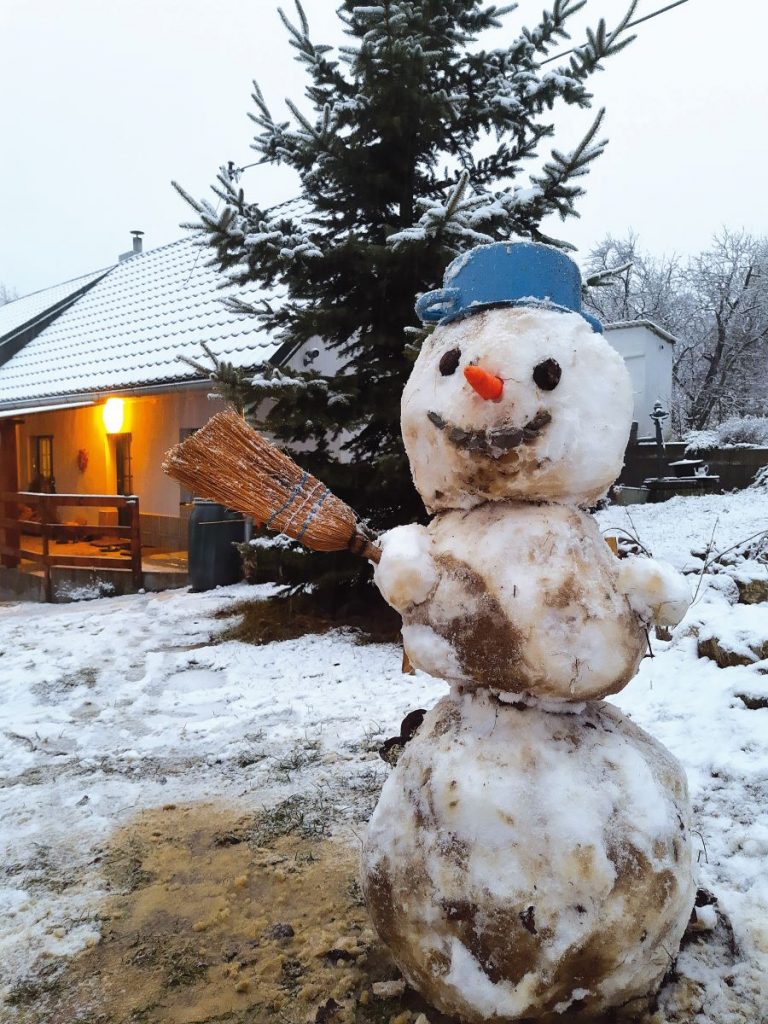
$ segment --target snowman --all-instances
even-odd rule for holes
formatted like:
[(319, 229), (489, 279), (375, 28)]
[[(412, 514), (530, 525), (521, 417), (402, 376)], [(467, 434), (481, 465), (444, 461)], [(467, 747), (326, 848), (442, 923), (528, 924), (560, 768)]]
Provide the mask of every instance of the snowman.
[(630, 427), (633, 393), (622, 358), (604, 340), (600, 323), (581, 310), (581, 281), (577, 265), (559, 250), (530, 243), (499, 243), (474, 250), (450, 264), (443, 288), (420, 297), (417, 313), (437, 325), (420, 352), (402, 398), (402, 432), (415, 484), (433, 518), (428, 526), (406, 525), (385, 534), (374, 578), (384, 597), (403, 617), (403, 644), (413, 665), (450, 683), (450, 693), (429, 712), (386, 783), (369, 827), (362, 864), (364, 890), (374, 923), (410, 983), (441, 1011), (471, 1022), (587, 1020), (617, 1007), (630, 1011), (657, 988), (674, 957), (693, 904), (688, 796), (684, 773), (669, 752), (601, 698), (621, 690), (634, 675), (647, 648), (649, 626), (678, 624), (690, 602), (686, 582), (670, 565), (648, 558), (616, 559), (587, 511), (619, 474)]

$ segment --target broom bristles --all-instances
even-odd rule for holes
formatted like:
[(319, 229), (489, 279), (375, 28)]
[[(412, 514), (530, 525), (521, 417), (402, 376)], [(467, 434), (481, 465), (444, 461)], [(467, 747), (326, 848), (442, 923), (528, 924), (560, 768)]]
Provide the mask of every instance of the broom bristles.
[(381, 550), (360, 531), (355, 513), (317, 479), (299, 467), (293, 460), (246, 423), (233, 409), (216, 415), (187, 439), (167, 452), (162, 464), (163, 470), (198, 496), (215, 501), (251, 517), (271, 530), (282, 533), (317, 551), (348, 550), (377, 561)]

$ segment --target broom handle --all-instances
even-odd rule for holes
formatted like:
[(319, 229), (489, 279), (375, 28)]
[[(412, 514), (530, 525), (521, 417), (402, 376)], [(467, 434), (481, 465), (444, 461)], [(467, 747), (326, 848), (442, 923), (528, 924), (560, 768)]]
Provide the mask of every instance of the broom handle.
[(378, 564), (381, 558), (381, 549), (378, 545), (362, 534), (356, 531), (353, 535), (348, 546), (348, 550), (354, 554)]

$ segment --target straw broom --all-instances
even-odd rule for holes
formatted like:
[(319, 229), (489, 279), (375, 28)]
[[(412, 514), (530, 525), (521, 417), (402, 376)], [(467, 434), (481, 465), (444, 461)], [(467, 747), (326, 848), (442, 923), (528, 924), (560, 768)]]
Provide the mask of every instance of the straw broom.
[(347, 551), (378, 563), (382, 551), (361, 527), (353, 510), (279, 449), (246, 423), (233, 409), (216, 415), (187, 439), (167, 452), (162, 465), (164, 472), (177, 480), (195, 494), (252, 517), (267, 528), (286, 535), (317, 551)]

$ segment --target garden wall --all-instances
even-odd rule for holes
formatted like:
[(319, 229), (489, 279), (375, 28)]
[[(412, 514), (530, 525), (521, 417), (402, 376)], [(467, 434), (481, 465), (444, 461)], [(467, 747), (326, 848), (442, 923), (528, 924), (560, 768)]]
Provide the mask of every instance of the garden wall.
[[(685, 458), (700, 457), (709, 467), (709, 473), (720, 476), (721, 486), (724, 490), (741, 489), (748, 487), (758, 471), (768, 464), (768, 448), (724, 448), (710, 449), (696, 453), (686, 452), (686, 442), (668, 442), (665, 446), (665, 468), (672, 462)], [(657, 476), (656, 447), (655, 443), (641, 442), (628, 447), (625, 454), (625, 463), (618, 482), (630, 486), (640, 486), (646, 478)], [(665, 469), (666, 475), (674, 475), (674, 471)]]

